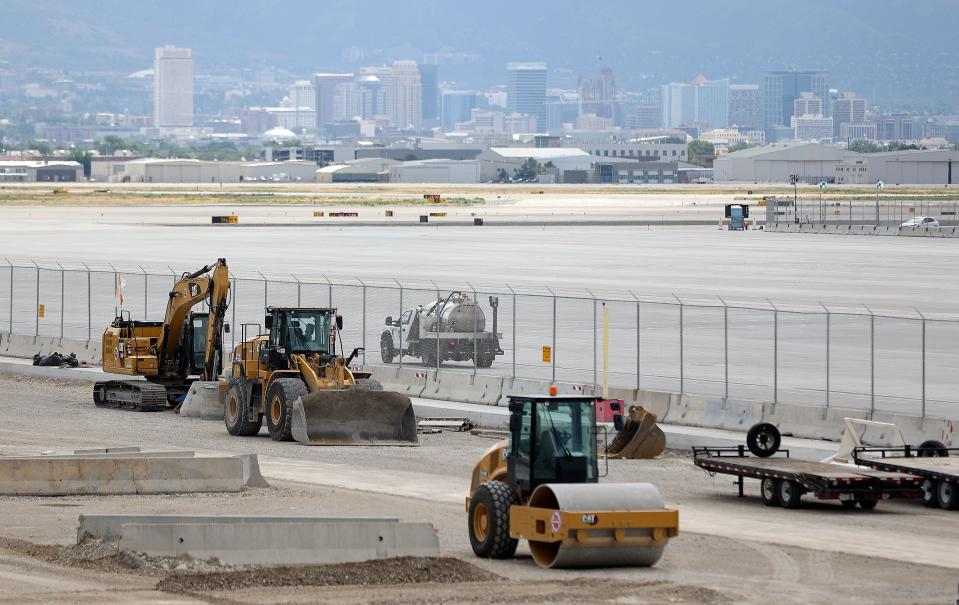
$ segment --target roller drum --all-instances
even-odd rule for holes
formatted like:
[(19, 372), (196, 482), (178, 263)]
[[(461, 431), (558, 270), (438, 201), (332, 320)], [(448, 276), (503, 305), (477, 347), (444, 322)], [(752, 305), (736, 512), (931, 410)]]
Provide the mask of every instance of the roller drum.
[[(582, 544), (572, 536), (560, 542), (546, 542), (530, 541), (529, 546), (534, 559), (539, 566), (550, 568), (573, 568), (651, 566), (659, 561), (667, 544), (641, 544), (617, 543), (613, 536), (615, 530), (611, 528), (589, 529), (590, 544)], [(530, 497), (529, 506), (587, 513), (594, 511), (644, 511), (665, 509), (660, 491), (651, 483), (597, 484), (546, 484), (538, 486)], [(649, 528), (633, 528), (626, 530), (628, 538), (647, 538), (652, 536), (653, 530)], [(595, 539), (607, 538), (609, 540), (596, 544)]]

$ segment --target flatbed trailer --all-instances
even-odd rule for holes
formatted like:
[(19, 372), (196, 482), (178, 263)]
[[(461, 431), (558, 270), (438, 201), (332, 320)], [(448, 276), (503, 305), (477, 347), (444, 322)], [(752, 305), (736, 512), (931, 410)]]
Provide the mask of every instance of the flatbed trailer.
[(834, 464), (790, 459), (788, 450), (779, 450), (770, 457), (757, 457), (749, 454), (744, 446), (728, 447), (711, 447), (693, 446), (694, 464), (712, 474), (728, 474), (736, 477), (740, 497), (744, 497), (744, 478), (760, 479), (761, 484), (760, 495), (764, 505), (799, 508), (803, 494), (811, 494), (819, 500), (840, 500), (844, 508), (851, 509), (858, 505), (864, 509), (873, 509), (880, 500), (894, 498), (917, 499), (921, 496), (920, 479), (910, 473), (894, 472)]
[(937, 506), (949, 510), (959, 509), (959, 448), (937, 447), (932, 451), (907, 445), (902, 447), (856, 447), (853, 452), (853, 458), (857, 464), (885, 471), (906, 473), (919, 477), (921, 481), (922, 500), (925, 505), (931, 507)]

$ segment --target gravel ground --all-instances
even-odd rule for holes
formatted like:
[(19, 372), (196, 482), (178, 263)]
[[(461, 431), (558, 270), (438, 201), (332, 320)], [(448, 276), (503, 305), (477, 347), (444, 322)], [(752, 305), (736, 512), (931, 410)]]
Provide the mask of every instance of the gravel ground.
[[(0, 497), (0, 536), (42, 544), (73, 545), (79, 513), (287, 514), (390, 516), (434, 523), (443, 555), (504, 578), (506, 582), (468, 581), (450, 585), (435, 582), (381, 586), (269, 586), (171, 594), (152, 590), (157, 577), (105, 557), (101, 551), (66, 550), (54, 556), (42, 548), (26, 552), (14, 542), (0, 542), (0, 602), (158, 602), (483, 603), (517, 602), (540, 603), (769, 603), (785, 604), (865, 602), (911, 605), (955, 602), (959, 562), (952, 554), (959, 539), (959, 515), (908, 503), (883, 502), (875, 511), (844, 511), (838, 504), (812, 502), (798, 510), (762, 508), (757, 499), (758, 487), (747, 482), (747, 499), (736, 498), (732, 477), (708, 477), (682, 453), (673, 452), (653, 462), (610, 460), (607, 482), (650, 481), (659, 487), (668, 505), (680, 509), (681, 537), (671, 542), (658, 566), (648, 569), (543, 570), (534, 565), (522, 543), (514, 561), (476, 560), (466, 538), (463, 502), (472, 465), (493, 441), (459, 432), (423, 436), (420, 448), (347, 447), (306, 447), (272, 442), (266, 437), (242, 439), (228, 437), (221, 423), (180, 418), (170, 413), (142, 414), (93, 408), (89, 383), (0, 378), (0, 455), (112, 445), (260, 454), (262, 469), (274, 487), (227, 494), (46, 498)], [(85, 568), (74, 558), (98, 560), (106, 566)]]

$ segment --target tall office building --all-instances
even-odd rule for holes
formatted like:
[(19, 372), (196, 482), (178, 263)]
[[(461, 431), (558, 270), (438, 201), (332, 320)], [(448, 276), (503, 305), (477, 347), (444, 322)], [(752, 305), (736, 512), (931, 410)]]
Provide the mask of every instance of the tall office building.
[(392, 70), (388, 67), (364, 67), (360, 71), (356, 84), (357, 101), (356, 99), (357, 113), (364, 119), (370, 119), (387, 115), (385, 82), (389, 80)]
[(391, 67), (389, 78), (386, 84), (386, 98), (387, 112), (393, 125), (400, 129), (420, 129), (422, 122), (422, 81), (416, 61), (394, 61)]
[(159, 128), (170, 127), (193, 127), (193, 63), (191, 49), (167, 46), (155, 49), (154, 78), (154, 126)]
[(841, 137), (843, 125), (862, 125), (866, 123), (866, 99), (857, 96), (851, 92), (845, 92), (842, 96), (832, 101), (832, 106), (834, 129), (834, 137), (838, 139)]
[(445, 132), (454, 130), (457, 123), (466, 122), (470, 120), (471, 111), (476, 107), (476, 93), (471, 91), (460, 91), (448, 90), (443, 93), (442, 98), (442, 126)]
[(548, 122), (546, 102), (547, 67), (545, 63), (515, 63), (507, 63), (508, 88), (507, 95), (507, 114), (519, 113), (534, 116), (537, 120), (537, 129), (544, 127)]
[(354, 77), (353, 73), (316, 73), (313, 79), (313, 85), (315, 93), (314, 107), (316, 114), (316, 126), (321, 127), (335, 120), (334, 114), (335, 100), (338, 85), (353, 83)]
[(723, 128), (728, 125), (729, 111), (729, 79), (723, 79), (711, 81), (700, 75), (689, 83), (672, 83), (661, 87), (662, 110), (662, 122), (664, 127), (674, 128), (690, 125), (700, 125), (709, 128)]
[(607, 67), (602, 67), (598, 76), (594, 77), (579, 77), (578, 84), (580, 105), (578, 113), (582, 115), (591, 114), (601, 118), (609, 118), (614, 120), (614, 124), (622, 125), (622, 106), (615, 76), (611, 68)]
[(729, 111), (728, 122), (730, 126), (748, 129), (762, 128), (763, 119), (760, 86), (756, 85), (729, 85)]
[(418, 66), (420, 74), (421, 83), (422, 117), (424, 123), (431, 125), (436, 125), (440, 117), (438, 75), (438, 66), (435, 64), (423, 64)]
[(810, 92), (802, 92), (798, 98), (794, 100), (793, 107), (793, 116), (799, 117), (808, 115), (813, 116), (824, 116), (823, 105), (823, 100), (815, 96)]
[(764, 122), (763, 126), (767, 132), (767, 141), (776, 142), (776, 138), (770, 138), (770, 134), (776, 126), (790, 126), (794, 110), (794, 103), (802, 92), (810, 92), (816, 97), (822, 100), (823, 106), (822, 114), (826, 117), (831, 116), (828, 76), (828, 72), (821, 70), (776, 70), (765, 72), (762, 85), (762, 91)]

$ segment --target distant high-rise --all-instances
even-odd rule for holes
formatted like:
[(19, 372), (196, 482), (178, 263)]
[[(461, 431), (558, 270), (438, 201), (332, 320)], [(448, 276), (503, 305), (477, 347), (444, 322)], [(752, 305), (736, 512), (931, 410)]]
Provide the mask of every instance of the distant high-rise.
[(809, 92), (802, 92), (798, 98), (794, 100), (793, 107), (793, 115), (797, 117), (806, 116), (824, 116), (823, 105), (823, 99), (816, 96)]
[(394, 61), (390, 72), (389, 79), (386, 85), (386, 98), (387, 112), (394, 126), (400, 129), (420, 129), (422, 122), (422, 81), (416, 61)]
[(423, 121), (431, 125), (435, 125), (440, 118), (439, 109), (438, 65), (434, 64), (423, 64), (418, 66), (420, 74), (421, 84), (422, 114)]
[(765, 72), (762, 87), (762, 92), (764, 115), (764, 128), (771, 143), (776, 141), (768, 136), (775, 126), (790, 126), (794, 111), (794, 103), (802, 92), (810, 92), (823, 102), (823, 115), (827, 117), (831, 116), (828, 76), (828, 72), (821, 70), (775, 70)]
[(847, 92), (840, 97), (832, 101), (832, 107), (834, 127), (834, 137), (837, 139), (841, 137), (843, 125), (862, 125), (866, 123), (866, 99), (856, 96), (855, 93)]
[(747, 129), (754, 128), (761, 128), (763, 124), (763, 118), (760, 87), (756, 85), (729, 85), (729, 114), (728, 121), (729, 125)]
[(578, 113), (582, 115), (591, 114), (601, 118), (610, 118), (614, 120), (614, 124), (621, 125), (622, 121), (622, 107), (619, 97), (619, 93), (615, 76), (611, 68), (607, 67), (602, 67), (597, 77), (580, 77), (578, 82), (580, 107)]
[(471, 91), (458, 91), (448, 90), (443, 93), (442, 98), (442, 126), (445, 132), (454, 130), (457, 123), (468, 122), (470, 119), (471, 112), (476, 106), (476, 93)]
[(353, 73), (318, 73), (314, 75), (313, 82), (315, 93), (314, 107), (316, 112), (316, 126), (319, 127), (334, 121), (334, 115), (335, 99), (339, 85), (352, 83), (354, 78)]
[(358, 114), (365, 120), (387, 115), (385, 82), (389, 80), (392, 72), (389, 67), (363, 67), (360, 72), (356, 85), (357, 99), (356, 103)]
[(711, 128), (723, 128), (728, 125), (729, 109), (729, 79), (707, 80), (700, 74), (690, 83), (674, 83), (663, 86), (661, 90), (663, 126), (671, 128), (690, 125), (699, 125)]
[(167, 46), (155, 49), (154, 78), (154, 126), (161, 128), (170, 127), (193, 127), (193, 63), (191, 49)]
[(507, 63), (508, 82), (507, 105), (507, 114), (519, 113), (534, 116), (537, 120), (537, 128), (545, 127), (548, 121), (546, 102), (547, 68), (546, 64), (537, 62), (531, 63)]

